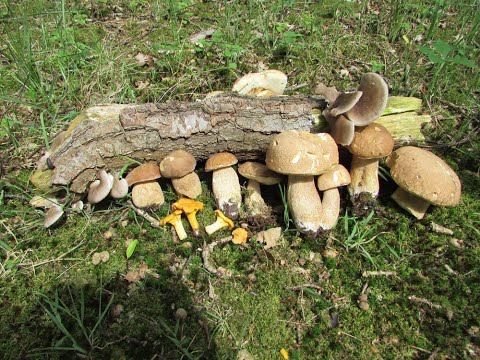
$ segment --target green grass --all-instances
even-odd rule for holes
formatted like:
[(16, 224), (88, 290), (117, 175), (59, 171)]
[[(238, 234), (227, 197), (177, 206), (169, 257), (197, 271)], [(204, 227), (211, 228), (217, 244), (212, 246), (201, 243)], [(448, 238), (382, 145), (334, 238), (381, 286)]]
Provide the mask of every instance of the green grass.
[[(45, 350), (51, 358), (64, 358), (74, 353), (92, 358), (185, 358), (230, 359), (245, 348), (257, 359), (280, 359), (280, 348), (287, 348), (291, 359), (346, 358), (426, 358), (435, 353), (438, 358), (473, 358), (480, 353), (478, 334), (474, 334), (480, 312), (479, 246), (480, 200), (478, 121), (480, 77), (478, 69), (480, 16), (479, 1), (434, 0), (430, 1), (355, 2), (332, 0), (322, 2), (280, 1), (160, 1), (128, 0), (75, 2), (34, 0), (20, 2), (0, 1), (0, 289), (0, 358), (11, 359), (26, 357), (42, 358)], [(173, 99), (193, 101), (213, 90), (228, 90), (239, 75), (266, 67), (282, 70), (289, 75), (289, 86), (304, 85), (286, 93), (312, 93), (318, 80), (341, 89), (353, 89), (364, 72), (376, 71), (387, 79), (392, 94), (421, 97), (434, 122), (426, 130), (428, 145), (457, 171), (463, 183), (462, 201), (457, 208), (432, 208), (423, 221), (415, 221), (389, 199), (389, 190), (384, 189), (370, 216), (355, 216), (348, 201), (342, 202), (341, 219), (333, 231), (313, 239), (302, 239), (290, 228), (280, 246), (267, 250), (252, 242), (247, 248), (229, 245), (215, 249), (212, 262), (232, 271), (233, 278), (215, 278), (204, 269), (199, 250), (205, 239), (188, 236), (188, 246), (173, 242), (170, 229), (155, 229), (128, 209), (126, 201), (106, 202), (80, 214), (68, 212), (61, 225), (48, 231), (43, 228), (43, 211), (31, 208), (27, 202), (38, 192), (27, 182), (38, 158), (49, 147), (51, 139), (83, 109), (94, 104), (161, 102)], [(208, 174), (202, 174), (205, 209), (197, 216), (202, 227), (214, 221), (214, 203), (208, 187)], [(129, 271), (137, 269), (144, 262), (151, 271), (133, 287), (122, 278)], [(280, 192), (275, 187), (279, 225), (291, 221)], [(166, 181), (162, 180), (167, 202), (154, 216), (164, 217), (176, 197)], [(463, 245), (459, 248), (450, 243), (452, 236), (431, 232), (431, 221), (448, 228)], [(370, 310), (358, 309), (357, 298), (368, 281)], [(90, 262), (93, 252), (108, 251), (111, 259), (97, 268)], [(213, 35), (195, 44), (188, 41), (191, 35), (213, 27)], [(395, 276), (362, 278), (363, 271), (393, 271)], [(125, 240), (139, 239), (134, 254), (127, 260)], [(152, 57), (151, 65), (140, 66), (134, 56), (140, 53)], [(327, 246), (339, 252), (338, 258), (324, 258), (320, 255)], [(175, 318), (176, 309), (185, 308), (189, 316), (183, 321)], [(393, 187), (387, 174), (382, 174), (382, 189)], [(412, 296), (426, 300), (439, 307), (412, 301)], [(119, 317), (111, 313), (118, 304), (124, 307)], [(115, 233), (111, 240), (102, 236), (109, 228)], [(331, 328), (332, 318), (338, 316), (338, 326)], [(221, 231), (212, 238), (221, 238), (229, 233)]]

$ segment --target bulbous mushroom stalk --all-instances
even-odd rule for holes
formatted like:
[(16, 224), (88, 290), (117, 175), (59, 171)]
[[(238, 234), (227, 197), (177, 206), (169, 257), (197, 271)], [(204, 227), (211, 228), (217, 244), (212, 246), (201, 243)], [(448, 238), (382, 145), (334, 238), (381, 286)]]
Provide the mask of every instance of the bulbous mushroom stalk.
[(378, 197), (379, 190), (378, 167), (379, 163), (378, 159), (363, 159), (354, 155), (352, 158), (350, 170), (350, 175), (352, 180), (348, 188), (350, 197), (354, 198), (363, 193), (368, 193), (374, 198)]
[(221, 229), (226, 227), (230, 230), (234, 229), (234, 224), (232, 220), (227, 217), (219, 210), (215, 210), (214, 212), (217, 217), (216, 221), (213, 223), (205, 227), (205, 230), (208, 235), (212, 235), (215, 232)]
[(161, 177), (158, 164), (154, 162), (149, 162), (140, 165), (129, 172), (125, 179), (127, 180), (129, 186), (133, 186), (132, 193), (132, 200), (135, 206), (141, 208), (157, 208), (164, 204), (164, 197), (163, 192), (157, 179)]
[(160, 226), (164, 226), (167, 224), (171, 224), (174, 228), (179, 239), (179, 240), (183, 240), (188, 237), (181, 221), (181, 217), (182, 211), (180, 210), (175, 210), (174, 212), (168, 215), (159, 222)]
[(99, 173), (99, 179), (93, 181), (90, 185), (88, 194), (87, 199), (90, 204), (95, 204), (101, 201), (107, 197), (111, 190), (113, 185), (113, 176), (102, 169)]
[(203, 210), (204, 204), (198, 201), (190, 199), (185, 198), (181, 198), (176, 202), (171, 205), (174, 210), (179, 210), (183, 212), (186, 216), (192, 229), (193, 235), (196, 237), (200, 236), (199, 224), (196, 218), (197, 212)]
[(205, 171), (208, 172), (212, 171), (212, 188), (216, 202), (217, 208), (221, 210), (227, 217), (233, 220), (238, 219), (240, 208), (242, 198), (240, 184), (238, 176), (236, 172), (231, 166), (236, 164), (238, 161), (236, 157), (232, 154), (227, 152), (221, 152), (210, 157), (205, 164)]

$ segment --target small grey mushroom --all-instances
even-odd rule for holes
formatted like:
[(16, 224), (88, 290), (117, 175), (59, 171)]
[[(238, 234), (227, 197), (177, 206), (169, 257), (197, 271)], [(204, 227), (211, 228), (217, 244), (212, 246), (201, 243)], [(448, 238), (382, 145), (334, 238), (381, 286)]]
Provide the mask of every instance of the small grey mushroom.
[(57, 204), (53, 204), (46, 213), (46, 216), (44, 222), (44, 228), (48, 228), (57, 223), (64, 213), (63, 208)]
[(102, 169), (99, 173), (99, 178), (90, 184), (89, 190), (88, 192), (87, 199), (90, 204), (95, 204), (101, 201), (107, 197), (111, 190), (113, 185), (113, 176)]

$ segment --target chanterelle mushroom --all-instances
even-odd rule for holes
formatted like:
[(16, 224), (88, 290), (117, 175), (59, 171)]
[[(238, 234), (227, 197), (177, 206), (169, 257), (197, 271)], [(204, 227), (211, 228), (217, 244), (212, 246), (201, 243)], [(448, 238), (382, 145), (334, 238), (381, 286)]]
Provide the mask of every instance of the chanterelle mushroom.
[(325, 172), (334, 165), (338, 163), (339, 158), (337, 145), (331, 136), (327, 134), (313, 134), (308, 132), (291, 130), (276, 135), (272, 140), (267, 150), (266, 157), (266, 164), (271, 170), (288, 176), (287, 202), (296, 227), (300, 232), (310, 235), (315, 235), (320, 229), (322, 222), (322, 203), (314, 181), (314, 176)]
[(225, 227), (226, 227), (230, 230), (234, 229), (234, 224), (232, 220), (227, 217), (219, 210), (215, 210), (214, 212), (217, 217), (216, 221), (213, 223), (205, 227), (205, 230), (208, 235), (210, 235), (219, 230)]
[(176, 232), (179, 239), (179, 240), (183, 240), (188, 237), (181, 221), (181, 217), (182, 211), (180, 210), (175, 210), (174, 212), (168, 215), (159, 222), (160, 226), (164, 226), (167, 224), (171, 224), (174, 228)]
[(203, 210), (204, 206), (201, 202), (192, 199), (182, 198), (176, 202), (171, 205), (174, 210), (179, 210), (183, 212), (186, 216), (192, 229), (193, 235), (196, 237), (200, 236), (199, 224), (196, 218), (196, 212)]
[(241, 190), (238, 176), (236, 172), (231, 166), (234, 165), (238, 162), (237, 158), (232, 154), (227, 152), (221, 152), (210, 157), (206, 162), (205, 167), (205, 171), (208, 172), (212, 171), (212, 188), (216, 202), (217, 207), (228, 217), (234, 220), (238, 218), (242, 198), (241, 197)]
[(456, 174), (447, 163), (437, 156), (429, 151), (419, 148), (411, 146), (405, 146), (394, 151), (386, 160), (386, 164), (390, 169), (390, 174), (399, 187), (392, 195), (392, 199), (399, 205), (418, 219), (422, 219), (431, 204), (442, 206), (455, 206), (459, 204), (461, 193), (461, 184), (460, 180)]

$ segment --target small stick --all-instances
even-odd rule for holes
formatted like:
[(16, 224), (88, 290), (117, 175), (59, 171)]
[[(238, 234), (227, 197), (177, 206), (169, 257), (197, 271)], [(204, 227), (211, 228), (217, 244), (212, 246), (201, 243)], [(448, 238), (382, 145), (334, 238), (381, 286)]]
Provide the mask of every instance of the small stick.
[(220, 245), (226, 244), (232, 240), (232, 236), (228, 236), (228, 237), (223, 238), (213, 242), (209, 244), (204, 243), (204, 244), (202, 248), (202, 256), (204, 264), (205, 269), (219, 277), (222, 277), (226, 275), (222, 273), (215, 267), (215, 266), (211, 264), (210, 260), (210, 256), (215, 246)]
[(431, 222), (431, 226), (432, 230), (436, 233), (449, 235), (453, 235), (453, 231), (452, 230), (442, 226), (433, 222)]
[(388, 271), (364, 271), (362, 274), (363, 277), (376, 276), (396, 276), (396, 272)]
[(451, 274), (454, 275), (458, 275), (458, 273), (449, 266), (450, 265), (444, 264), (445, 269)]
[(323, 288), (317, 285), (310, 283), (308, 283), (306, 284), (294, 286), (289, 288), (290, 290), (299, 291), (303, 290), (305, 288), (311, 288), (319, 291), (323, 291)]
[(433, 308), (438, 309), (436, 310), (442, 309), (442, 306), (437, 304), (435, 304), (430, 301), (426, 299), (417, 297), (413, 295), (411, 296), (409, 296), (408, 299), (414, 302), (421, 304), (425, 304)]
[(345, 332), (341, 331), (340, 331), (336, 334), (340, 335), (344, 335), (352, 338), (362, 342), (363, 341), (359, 338)]
[(137, 214), (145, 219), (150, 222), (150, 225), (155, 228), (159, 228), (160, 226), (160, 222), (156, 219), (154, 218), (146, 212), (141, 209), (137, 208), (131, 201), (128, 201), (128, 206), (137, 213)]

